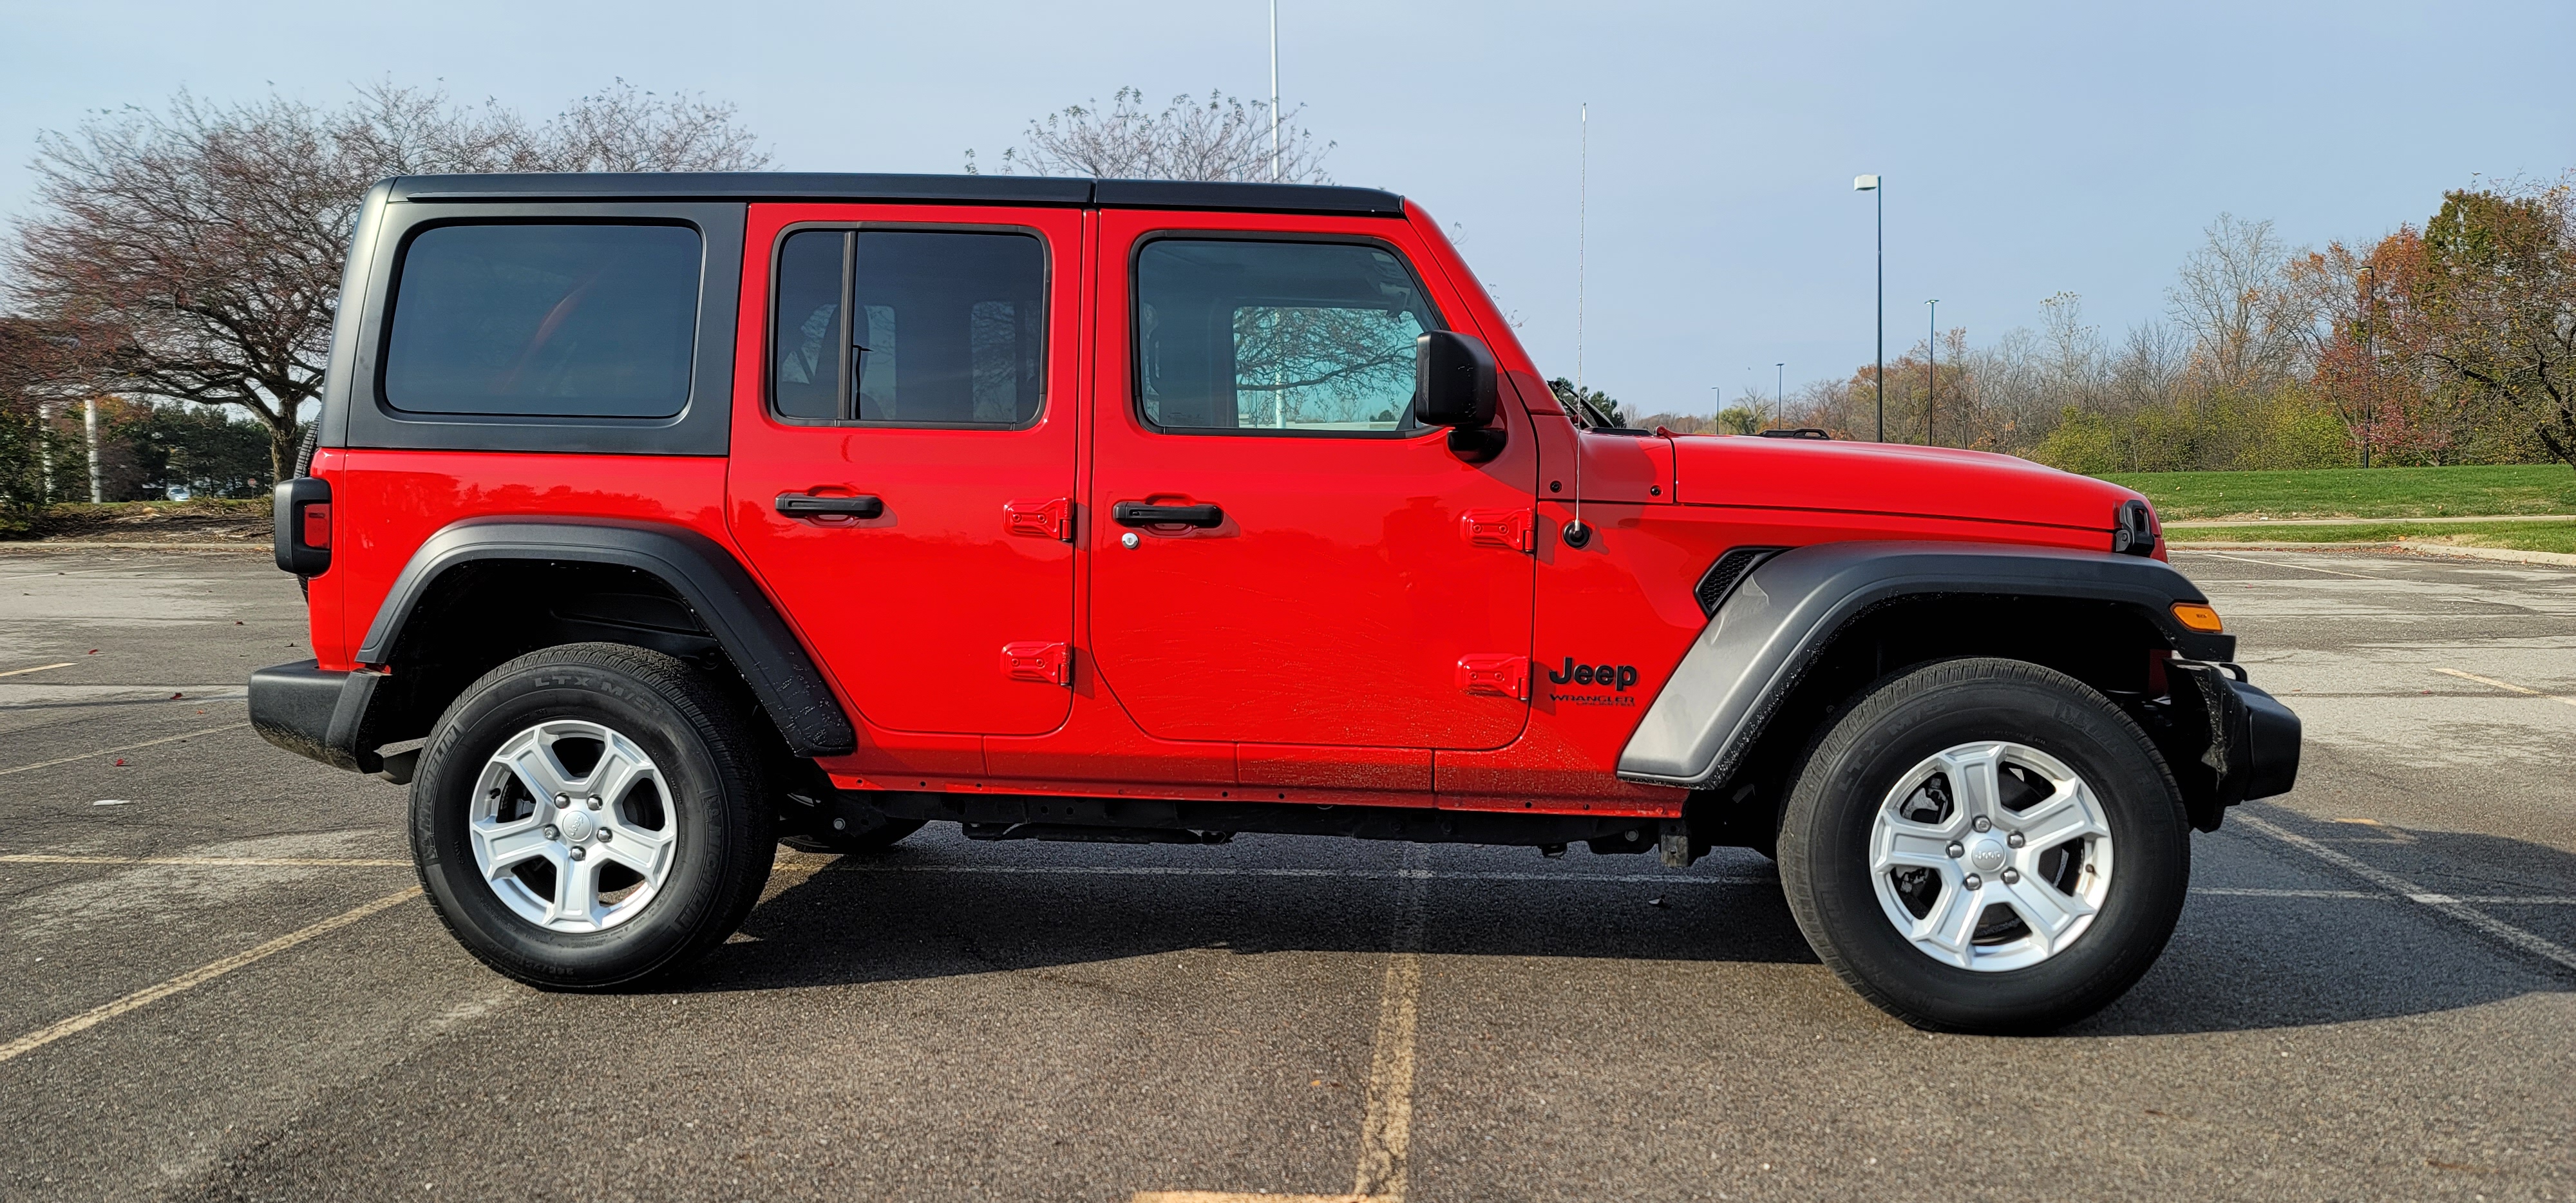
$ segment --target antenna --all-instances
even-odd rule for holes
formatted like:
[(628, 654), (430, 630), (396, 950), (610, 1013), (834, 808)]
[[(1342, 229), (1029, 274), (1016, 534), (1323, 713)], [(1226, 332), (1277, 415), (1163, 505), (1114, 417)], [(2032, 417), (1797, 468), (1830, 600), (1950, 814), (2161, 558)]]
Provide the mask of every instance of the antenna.
[(1588, 107), (1588, 103), (1579, 107), (1580, 134), (1578, 180), (1578, 305), (1577, 372), (1575, 380), (1576, 404), (1568, 412), (1573, 440), (1574, 479), (1575, 489), (1571, 520), (1561, 532), (1567, 546), (1579, 549), (1589, 542), (1592, 533), (1582, 520), (1582, 499), (1583, 435), (1589, 427), (1588, 403), (1583, 382), (1583, 350), (1586, 249), (1586, 234), (1588, 219)]
[(1278, 0), (1270, 0), (1270, 61), (1271, 79), (1270, 118), (1272, 183), (1281, 182), (1281, 154), (1279, 101), (1278, 50)]

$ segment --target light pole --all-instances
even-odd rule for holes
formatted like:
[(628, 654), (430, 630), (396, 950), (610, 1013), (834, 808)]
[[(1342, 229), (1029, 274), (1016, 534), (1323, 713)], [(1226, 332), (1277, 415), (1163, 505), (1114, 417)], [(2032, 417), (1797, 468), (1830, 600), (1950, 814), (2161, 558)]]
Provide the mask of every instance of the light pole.
[(1271, 0), (1269, 15), (1270, 19), (1270, 69), (1271, 81), (1270, 128), (1272, 182), (1280, 182), (1281, 150), (1279, 118), (1278, 47), (1278, 0)]
[(1883, 190), (1881, 177), (1878, 173), (1855, 176), (1854, 189), (1873, 193), (1876, 207), (1877, 247), (1877, 347), (1874, 374), (1877, 408), (1877, 441), (1885, 442), (1884, 371), (1884, 267)]
[(1927, 321), (1927, 386), (1926, 409), (1926, 446), (1934, 445), (1934, 400), (1937, 394), (1937, 297), (1926, 301), (1929, 314)]
[(1782, 426), (1784, 410), (1783, 400), (1784, 396), (1785, 362), (1775, 363), (1775, 405), (1774, 428)]

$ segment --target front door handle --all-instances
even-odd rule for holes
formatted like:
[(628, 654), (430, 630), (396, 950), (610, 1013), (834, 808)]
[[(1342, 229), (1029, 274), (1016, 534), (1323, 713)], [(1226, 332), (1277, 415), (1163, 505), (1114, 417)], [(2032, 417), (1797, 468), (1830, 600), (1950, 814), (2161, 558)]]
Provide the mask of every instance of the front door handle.
[(881, 516), (885, 506), (880, 498), (870, 495), (840, 497), (791, 492), (778, 494), (773, 506), (780, 515), (798, 518), (837, 516), (867, 519)]
[(1133, 527), (1164, 525), (1182, 525), (1199, 528), (1216, 528), (1224, 523), (1224, 514), (1220, 506), (1213, 504), (1181, 505), (1158, 505), (1135, 501), (1123, 501), (1113, 505), (1113, 518), (1118, 524)]

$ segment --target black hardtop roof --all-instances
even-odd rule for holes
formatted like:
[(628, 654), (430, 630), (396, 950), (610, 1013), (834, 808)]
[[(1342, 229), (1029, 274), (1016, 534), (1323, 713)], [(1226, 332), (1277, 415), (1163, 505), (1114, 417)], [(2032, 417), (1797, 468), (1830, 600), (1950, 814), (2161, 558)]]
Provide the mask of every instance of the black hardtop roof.
[(1302, 184), (1088, 179), (1018, 176), (755, 172), (725, 173), (590, 173), (397, 176), (389, 181), (391, 200), (418, 202), (677, 200), (920, 202), (1402, 215), (1403, 198), (1377, 189)]

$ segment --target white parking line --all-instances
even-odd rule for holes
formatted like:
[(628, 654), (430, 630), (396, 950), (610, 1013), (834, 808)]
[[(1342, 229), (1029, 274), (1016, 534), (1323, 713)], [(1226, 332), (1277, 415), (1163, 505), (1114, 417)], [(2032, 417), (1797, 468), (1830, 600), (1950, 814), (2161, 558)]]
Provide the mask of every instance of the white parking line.
[(0, 854), (0, 863), (45, 864), (206, 866), (211, 867), (409, 867), (414, 863), (407, 859), (357, 858), (150, 856), (136, 857), (25, 853), (21, 854)]
[[(1429, 870), (1402, 870), (1130, 866), (835, 865), (825, 855), (784, 852), (774, 872), (792, 878), (821, 872), (1039, 876), (1188, 876), (1435, 880), (1696, 886), (1776, 885), (1775, 878), (1733, 876), (1699, 877), (1635, 874), (1488, 872), (1445, 872)], [(0, 854), (0, 864), (237, 867), (412, 867), (412, 860), (397, 858), (259, 857), (225, 856), (126, 856), (28, 853)], [(2394, 901), (2402, 896), (2378, 891), (2255, 887), (2192, 887), (2191, 893), (2206, 896), (2357, 901)], [(2452, 895), (2455, 901), (2477, 905), (2534, 906), (2576, 906), (2576, 895), (2489, 895)]]
[(2497, 940), (2572, 970), (2576, 970), (2576, 951), (2480, 911), (2460, 897), (2436, 893), (2252, 815), (2238, 815), (2235, 821), (2254, 831), (2312, 855), (2365, 880), (2389, 894), (2432, 908)]
[(0, 677), (10, 677), (72, 666), (73, 662), (62, 662), (53, 664), (43, 665), (4, 671), (0, 671)]
[(70, 763), (99, 756), (141, 749), (227, 731), (246, 729), (238, 724), (200, 730), (124, 746), (98, 750), (0, 770), (1, 777)]
[(2576, 706), (2576, 698), (2550, 694), (2543, 691), (2446, 667), (2437, 667), (2434, 671), (2511, 692)]
[(392, 907), (419, 895), (422, 889), (414, 886), (359, 906), (296, 931), (174, 977), (0, 1045), (0, 1062), (4, 1062), (159, 1000), (184, 991)]
[[(2303, 564), (2283, 563), (2213, 550), (2194, 553), (2244, 562), (2362, 579), (2383, 581), (2397, 579), (2382, 575), (2361, 574)], [(2188, 542), (2173, 545), (2174, 550), (2190, 550)]]

